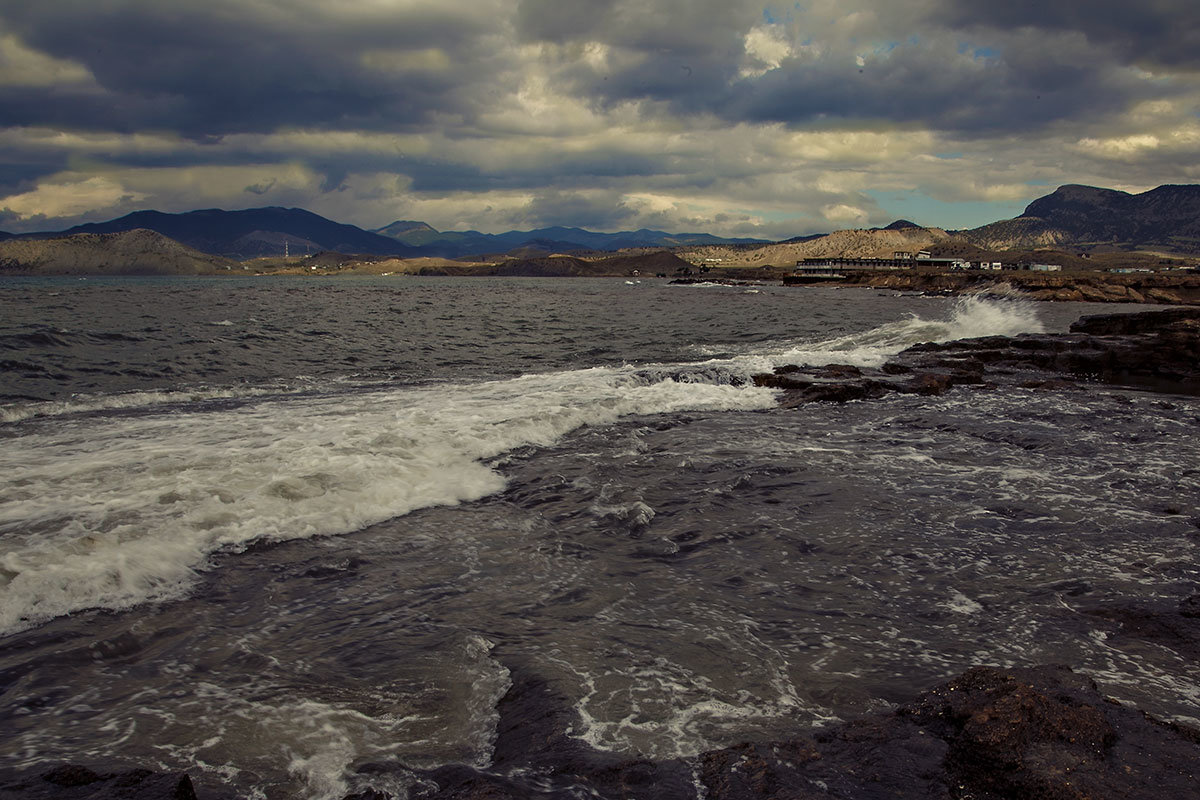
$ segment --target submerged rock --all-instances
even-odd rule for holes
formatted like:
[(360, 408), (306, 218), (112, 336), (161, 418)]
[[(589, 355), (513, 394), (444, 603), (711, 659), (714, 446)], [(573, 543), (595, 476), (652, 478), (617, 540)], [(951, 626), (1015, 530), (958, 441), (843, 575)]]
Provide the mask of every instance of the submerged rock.
[[(487, 771), (456, 765), (425, 773), (415, 797), (433, 800), (473, 800), (530, 797), (563, 798), (573, 797), (736, 800), (841, 798), (847, 800), (918, 798), (993, 800), (1126, 800), (1159, 796), (1196, 797), (1200, 778), (1200, 731), (1157, 720), (1103, 697), (1091, 680), (1059, 665), (1027, 669), (976, 667), (894, 710), (783, 741), (742, 743), (691, 758), (662, 761), (626, 760), (594, 751), (565, 735), (561, 719), (547, 731), (527, 716), (528, 726), (502, 726), (495, 765)], [(502, 720), (515, 706), (528, 715), (530, 705), (550, 699), (535, 681), (516, 684), (501, 706)], [(540, 722), (550, 722), (560, 710), (545, 709)]]
[[(188, 775), (184, 773), (165, 773), (142, 769), (100, 773), (81, 764), (64, 764), (52, 769), (0, 775), (0, 800), (56, 800), (61, 797), (76, 800), (197, 800), (198, 796)], [(210, 800), (229, 799), (228, 795), (205, 794), (204, 798)]]
[[(398, 772), (411, 777), (411, 800), (517, 800), (521, 798), (594, 798), (662, 800), (783, 800), (923, 798), (938, 800), (1136, 800), (1162, 797), (1195, 798), (1200, 784), (1200, 731), (1156, 719), (1101, 695), (1094, 682), (1062, 665), (1022, 669), (976, 667), (892, 710), (778, 741), (746, 742), (685, 758), (653, 761), (598, 751), (571, 734), (574, 717), (571, 703), (543, 679), (515, 670), (513, 685), (500, 703), (494, 756), (488, 769), (454, 763), (431, 770), (410, 770), (399, 764), (365, 764), (363, 773)], [(215, 800), (229, 796), (195, 791), (187, 775), (136, 770), (103, 774), (77, 764), (0, 776), (0, 800), (40, 798), (130, 798), (134, 800)], [(375, 788), (348, 795), (346, 800), (399, 800)]]

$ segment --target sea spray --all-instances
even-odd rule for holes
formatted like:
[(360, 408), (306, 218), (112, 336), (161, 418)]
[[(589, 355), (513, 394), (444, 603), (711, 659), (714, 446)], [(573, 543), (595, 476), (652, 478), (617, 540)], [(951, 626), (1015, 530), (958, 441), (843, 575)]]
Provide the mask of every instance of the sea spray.
[(942, 342), (986, 336), (1012, 336), (1024, 333), (1039, 333), (1045, 330), (1032, 302), (971, 296), (957, 300), (947, 320), (925, 319), (915, 315), (859, 333), (799, 345), (768, 356), (769, 366), (788, 364), (819, 366), (834, 363), (846, 363), (861, 367), (879, 367), (890, 357), (911, 346), (926, 342)]

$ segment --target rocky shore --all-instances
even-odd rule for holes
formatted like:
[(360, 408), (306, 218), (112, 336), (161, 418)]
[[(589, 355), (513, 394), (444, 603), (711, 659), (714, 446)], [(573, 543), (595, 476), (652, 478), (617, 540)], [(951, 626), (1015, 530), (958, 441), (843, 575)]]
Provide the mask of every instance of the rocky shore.
[[(779, 741), (747, 742), (686, 758), (661, 761), (623, 758), (595, 750), (569, 735), (572, 718), (569, 703), (537, 676), (514, 672), (514, 683), (500, 703), (496, 754), (486, 770), (459, 764), (413, 773), (396, 764), (362, 764), (361, 776), (405, 775), (411, 800), (519, 800), (523, 798), (596, 798), (662, 800), (789, 800), (917, 798), (936, 800), (1131, 800), (1156, 797), (1195, 798), (1200, 780), (1200, 730), (1159, 720), (1105, 697), (1092, 680), (1061, 665), (1022, 669), (976, 667), (892, 710)], [(0, 799), (230, 800), (231, 795), (196, 789), (186, 774), (128, 770), (106, 771), (78, 765), (0, 774)], [(1200, 633), (1200, 597), (1190, 597), (1171, 618), (1195, 644)], [(347, 796), (344, 800), (397, 800), (391, 793), (369, 789)]]
[(1029, 272), (1008, 272), (999, 277), (994, 274), (973, 272), (911, 271), (880, 272), (866, 271), (850, 273), (840, 282), (847, 285), (866, 286), (903, 291), (916, 291), (955, 294), (987, 293), (998, 294), (1016, 294), (1032, 300), (1138, 303), (1178, 305), (1200, 305), (1200, 275), (1187, 272), (1114, 274), (1090, 272), (1043, 273)]
[(1200, 309), (1183, 308), (1130, 314), (1083, 317), (1065, 334), (1027, 334), (1015, 337), (987, 337), (937, 344), (921, 344), (904, 351), (877, 370), (866, 370), (848, 365), (803, 368), (789, 365), (752, 377), (756, 385), (782, 389), (780, 404), (787, 408), (814, 401), (845, 401), (881, 397), (892, 392), (935, 396), (955, 386), (1045, 388), (1077, 387), (1099, 382), (1181, 394), (1200, 394)]
[[(455, 764), (423, 771), (397, 762), (358, 763), (358, 785), (408, 786), (407, 795), (376, 789), (362, 789), (345, 800), (516, 800), (520, 798), (595, 798), (663, 800), (784, 800), (922, 798), (941, 800), (1137, 800), (1161, 797), (1200, 799), (1200, 730), (1158, 719), (1106, 697), (1091, 679), (1060, 664), (1013, 670), (979, 665), (889, 711), (773, 741), (749, 741), (684, 758), (656, 761), (598, 751), (570, 734), (576, 721), (572, 703), (530, 665), (505, 663), (513, 682), (499, 704), (494, 754), (487, 768)], [(784, 408), (811, 402), (869, 399), (896, 392), (935, 396), (954, 387), (1082, 390), (1098, 384), (1200, 396), (1200, 307), (1083, 317), (1066, 333), (981, 338), (911, 347), (876, 371), (836, 365), (822, 368), (783, 367), (753, 378), (759, 385), (778, 387)], [(195, 775), (159, 772), (117, 764), (47, 764), (27, 770), (0, 770), (0, 800), (36, 800), (124, 798), (131, 800), (232, 800), (233, 795)], [(1188, 663), (1200, 662), (1200, 594), (1178, 600), (1104, 603), (1081, 609), (1107, 637), (1166, 648)], [(1200, 537), (1200, 518), (1192, 520)]]

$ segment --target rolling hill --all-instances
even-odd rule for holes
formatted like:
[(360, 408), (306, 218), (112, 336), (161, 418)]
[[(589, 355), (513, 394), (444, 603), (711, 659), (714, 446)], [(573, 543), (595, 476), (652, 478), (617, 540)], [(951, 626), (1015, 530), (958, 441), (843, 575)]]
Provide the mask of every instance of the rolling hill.
[(138, 229), (106, 234), (77, 234), (55, 238), (39, 239), (14, 238), (0, 242), (0, 274), (81, 275), (193, 275), (223, 273), (242, 268), (237, 262), (195, 250), (153, 231)]
[(141, 229), (152, 230), (202, 252), (238, 259), (284, 254), (286, 248), (293, 255), (302, 255), (306, 252), (332, 251), (378, 255), (416, 255), (413, 248), (391, 238), (367, 231), (352, 225), (337, 223), (303, 209), (269, 207), (234, 211), (211, 209), (172, 214), (155, 211), (140, 211), (106, 222), (81, 225), (55, 235), (83, 233), (102, 234)]

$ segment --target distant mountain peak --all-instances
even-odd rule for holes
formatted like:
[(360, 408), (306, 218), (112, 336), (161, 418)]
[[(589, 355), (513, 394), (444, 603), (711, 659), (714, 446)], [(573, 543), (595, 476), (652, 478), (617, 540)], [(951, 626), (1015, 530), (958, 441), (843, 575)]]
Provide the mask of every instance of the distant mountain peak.
[(1140, 194), (1079, 184), (1066, 184), (1030, 203), (1018, 218), (999, 221), (961, 233), (971, 244), (997, 250), (1047, 246), (1145, 248), (1153, 248), (1171, 252), (1197, 252), (1200, 238), (1200, 186), (1192, 185), (1161, 186)]
[(881, 230), (891, 230), (892, 231), (920, 228), (923, 227), (905, 219), (898, 219)]

